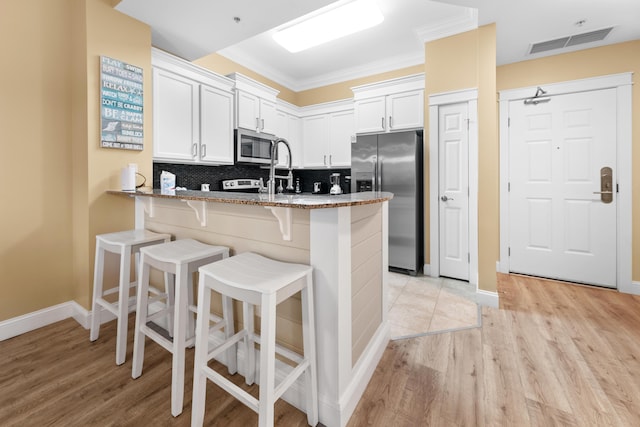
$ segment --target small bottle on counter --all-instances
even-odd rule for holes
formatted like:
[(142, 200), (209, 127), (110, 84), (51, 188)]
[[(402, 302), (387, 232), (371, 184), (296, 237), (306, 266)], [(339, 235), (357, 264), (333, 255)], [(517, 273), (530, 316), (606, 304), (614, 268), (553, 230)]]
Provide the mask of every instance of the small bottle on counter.
[(295, 186), (295, 193), (300, 193), (302, 192), (301, 187), (300, 178), (298, 177), (296, 177)]

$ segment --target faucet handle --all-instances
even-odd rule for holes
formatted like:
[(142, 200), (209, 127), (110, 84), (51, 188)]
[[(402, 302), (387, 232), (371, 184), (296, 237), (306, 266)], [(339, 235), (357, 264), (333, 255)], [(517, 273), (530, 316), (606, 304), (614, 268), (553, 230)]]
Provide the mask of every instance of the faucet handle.
[(291, 170), (289, 170), (289, 172), (287, 176), (287, 185), (286, 189), (288, 190), (292, 190), (294, 189), (293, 182), (293, 175)]
[(260, 177), (258, 181), (259, 187), (258, 186), (258, 191), (259, 193), (263, 193), (267, 191), (267, 187), (264, 186), (264, 182), (262, 177)]

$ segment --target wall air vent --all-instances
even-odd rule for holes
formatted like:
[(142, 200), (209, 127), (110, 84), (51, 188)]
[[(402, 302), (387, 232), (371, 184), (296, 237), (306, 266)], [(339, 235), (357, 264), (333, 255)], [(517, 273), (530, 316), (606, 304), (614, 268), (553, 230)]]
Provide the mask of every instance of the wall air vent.
[(588, 32), (541, 42), (532, 44), (529, 51), (529, 54), (533, 54), (577, 45), (591, 42), (600, 41), (606, 38), (613, 28), (612, 27), (602, 29)]

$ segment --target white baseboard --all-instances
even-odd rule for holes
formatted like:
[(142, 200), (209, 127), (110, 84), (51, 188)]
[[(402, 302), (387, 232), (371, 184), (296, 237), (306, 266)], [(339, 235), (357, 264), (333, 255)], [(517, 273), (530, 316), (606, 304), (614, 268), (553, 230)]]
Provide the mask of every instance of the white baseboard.
[(481, 305), (495, 308), (499, 308), (499, 297), (497, 292), (492, 292), (479, 289), (476, 292), (476, 302)]
[(431, 274), (431, 268), (430, 264), (424, 264), (423, 268), (423, 272), (424, 276), (430, 276)]
[[(72, 318), (85, 329), (89, 329), (92, 315), (91, 311), (87, 310), (75, 301), (70, 301), (13, 318), (0, 322), (0, 341), (8, 339), (49, 325), (68, 318)], [(115, 316), (109, 311), (102, 309), (101, 320), (101, 325), (115, 319)], [(130, 312), (134, 311), (136, 307), (130, 307)]]
[(0, 341), (8, 339), (40, 328), (59, 321), (75, 316), (79, 309), (83, 308), (74, 301), (70, 301), (13, 318), (0, 322)]
[(636, 281), (632, 281), (629, 285), (625, 286), (620, 286), (618, 290), (619, 292), (624, 293), (636, 295), (640, 295), (640, 282)]

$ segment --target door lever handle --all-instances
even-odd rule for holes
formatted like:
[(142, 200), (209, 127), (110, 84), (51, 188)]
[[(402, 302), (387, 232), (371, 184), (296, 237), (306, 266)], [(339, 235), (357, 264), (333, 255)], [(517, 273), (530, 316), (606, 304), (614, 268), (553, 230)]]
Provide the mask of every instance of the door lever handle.
[(450, 198), (445, 195), (441, 196), (441, 198), (443, 202), (455, 200), (452, 198)]

